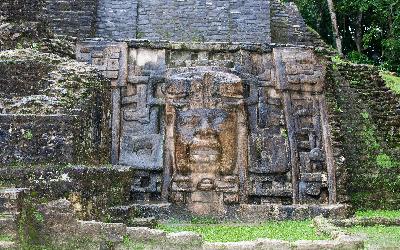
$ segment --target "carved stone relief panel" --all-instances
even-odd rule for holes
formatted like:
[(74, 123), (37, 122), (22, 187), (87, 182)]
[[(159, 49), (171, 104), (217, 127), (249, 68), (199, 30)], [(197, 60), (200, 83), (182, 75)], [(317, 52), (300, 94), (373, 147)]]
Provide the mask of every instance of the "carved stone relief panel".
[(170, 156), (171, 180), (171, 201), (188, 205), (189, 210), (197, 214), (224, 213), (224, 204), (236, 204), (241, 200), (240, 184), (245, 179), (246, 165), (245, 153), (246, 145), (246, 120), (243, 99), (243, 88), (241, 79), (225, 69), (206, 67), (173, 69), (168, 73), (165, 87), (166, 99), (167, 133), (166, 141)]
[(304, 49), (292, 48), (281, 48), (279, 49), (274, 49), (274, 57), (277, 73), (277, 87), (283, 94), (283, 99), (285, 103), (285, 113), (290, 145), (292, 170), (293, 174), (292, 181), (294, 188), (293, 198), (295, 203), (323, 203), (328, 201), (329, 195), (334, 195), (335, 190), (328, 190), (327, 182), (328, 178), (334, 178), (334, 172), (328, 167), (333, 165), (329, 162), (331, 158), (326, 156), (326, 150), (329, 145), (326, 135), (326, 127), (321, 116), (325, 116), (323, 92), (325, 72), (324, 66), (318, 62), (318, 59), (312, 51)]
[(165, 70), (165, 50), (152, 50), (139, 48), (129, 50), (128, 63), (128, 81), (127, 86), (122, 89), (121, 110), (122, 110), (121, 121), (121, 135), (119, 164), (126, 165), (139, 169), (138, 176), (134, 179), (132, 187), (132, 195), (135, 200), (157, 200), (161, 198), (162, 178), (164, 158), (163, 153), (164, 127), (163, 97), (161, 93), (161, 88), (163, 80), (163, 74)]
[(323, 203), (327, 201), (327, 171), (325, 159), (325, 154), (323, 146), (319, 102), (317, 96), (295, 96), (293, 93), (292, 98), (292, 103), (294, 111), (293, 116), (295, 121), (297, 148), (299, 156), (299, 169), (300, 177), (299, 188), (299, 198), (302, 203)]
[(97, 68), (102, 74), (102, 75), (111, 80), (112, 86), (123, 86), (126, 84), (127, 64), (127, 47), (126, 43), (110, 42), (86, 41), (88, 42), (82, 42), (77, 44), (77, 60), (91, 64)]
[(119, 164), (133, 166), (142, 169), (154, 170), (156, 169), (161, 170), (163, 166), (162, 144), (163, 132), (163, 120), (161, 108), (149, 102), (148, 96), (152, 95), (151, 90), (150, 83), (146, 84), (134, 84), (128, 83), (127, 87), (123, 89), (121, 105), (122, 113), (121, 118), (121, 134), (120, 151)]
[(271, 202), (271, 197), (275, 197), (274, 202), (280, 200), (279, 202), (287, 201), (292, 196), (291, 177), (291, 169), (289, 163), (289, 149), (282, 102), (280, 94), (275, 91), (275, 89), (268, 87), (253, 87), (259, 91), (252, 91), (257, 98), (253, 105), (248, 105), (249, 127), (250, 127), (249, 140), (249, 193), (252, 197), (252, 202), (258, 203)]
[(133, 200), (148, 201), (153, 201), (162, 199), (161, 198), (162, 180), (162, 176), (158, 171), (136, 170), (131, 189), (131, 195)]
[(111, 119), (112, 138), (111, 153), (111, 164), (118, 164), (119, 156), (120, 128), (120, 113), (121, 87), (126, 86), (127, 80), (127, 61), (128, 47), (126, 43), (122, 42), (107, 42), (103, 41), (89, 40), (77, 44), (76, 52), (77, 60), (89, 63), (96, 67), (106, 78), (110, 79), (111, 83), (112, 114)]
[(185, 206), (193, 213), (202, 215), (226, 213), (229, 206), (246, 203), (259, 204), (273, 203), (286, 204), (310, 204), (335, 203), (335, 170), (331, 154), (324, 95), (325, 67), (322, 60), (311, 50), (303, 48), (278, 47), (265, 52), (241, 50), (235, 51), (194, 50), (150, 48), (130, 48), (124, 43), (87, 42), (78, 45), (78, 59), (94, 64), (112, 82), (113, 110), (112, 129), (113, 133), (112, 154), (112, 163), (132, 167), (138, 170), (132, 182), (131, 194), (134, 200), (152, 201), (161, 199)]

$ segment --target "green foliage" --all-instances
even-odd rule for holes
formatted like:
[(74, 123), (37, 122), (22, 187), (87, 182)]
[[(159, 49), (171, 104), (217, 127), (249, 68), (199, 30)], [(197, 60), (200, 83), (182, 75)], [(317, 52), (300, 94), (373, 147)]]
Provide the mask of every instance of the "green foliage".
[(198, 216), (193, 216), (192, 218), (191, 216), (190, 222), (193, 224), (217, 224), (218, 222), (218, 220), (214, 218), (210, 217)]
[(281, 136), (286, 139), (288, 139), (288, 133), (287, 129), (283, 128), (281, 128), (280, 131)]
[(23, 131), (23, 137), (27, 140), (31, 140), (33, 137), (32, 131), (30, 130), (25, 130), (27, 131)]
[[(357, 63), (369, 63), (380, 64), (384, 69), (400, 73), (400, 0), (338, 0), (334, 1), (338, 24), (343, 44), (343, 51), (350, 61)], [(333, 45), (334, 43), (332, 27), (326, 0), (294, 0), (298, 7), (307, 24), (317, 31), (328, 44)]]
[(385, 218), (400, 218), (400, 210), (359, 210), (361, 211), (356, 211), (355, 216), (361, 218), (374, 218), (378, 217)]
[(368, 151), (370, 152), (374, 152), (374, 151), (379, 149), (380, 148), (380, 144), (378, 142), (376, 134), (376, 129), (369, 116), (368, 112), (365, 111), (361, 113), (361, 115), (365, 121), (363, 125), (363, 129), (361, 132), (362, 140), (364, 141)]
[(336, 64), (346, 63), (340, 56), (336, 55), (337, 56), (332, 56), (331, 59), (334, 64), (333, 66), (334, 66), (335, 68)]
[(232, 224), (200, 225), (184, 225), (162, 224), (157, 227), (168, 232), (191, 231), (201, 234), (206, 241), (211, 242), (232, 242), (252, 240), (263, 238), (278, 239), (291, 241), (302, 240), (313, 240), (330, 239), (326, 236), (321, 236), (317, 235), (315, 230), (312, 226), (312, 222), (308, 220), (306, 221), (281, 221), (283, 222), (270, 221), (254, 225)]
[(353, 63), (360, 64), (371, 64), (374, 62), (370, 59), (369, 59), (367, 55), (360, 53), (356, 51), (352, 51), (347, 54), (347, 59)]
[(4, 234), (0, 234), (0, 241), (13, 241), (14, 240), (13, 237), (12, 237), (9, 235)]
[(43, 214), (38, 211), (33, 211), (33, 216), (35, 220), (39, 223), (43, 223), (44, 222), (44, 218)]
[(18, 221), (18, 239), (19, 243), (23, 249), (37, 249), (37, 246), (43, 245), (43, 239), (40, 235), (40, 231), (42, 224), (44, 218), (40, 216), (38, 211), (37, 211), (33, 202), (29, 197), (24, 200), (24, 205), (23, 209), (20, 214)]
[(309, 26), (323, 37), (325, 41), (332, 45), (334, 41), (332, 33), (332, 29), (328, 7), (326, 0), (296, 0), (295, 2), (299, 9), (305, 21)]
[[(135, 250), (141, 250), (146, 249), (146, 244), (138, 242), (136, 242), (132, 240), (127, 236), (124, 236), (123, 241), (123, 245), (126, 249)], [(149, 245), (148, 243), (147, 245)]]
[(400, 35), (399, 35), (395, 38), (391, 38), (387, 39), (382, 42), (383, 48), (385, 52), (383, 56), (384, 62), (382, 65), (384, 69), (391, 71), (396, 72), (400, 75)]
[(361, 115), (364, 119), (368, 119), (369, 117), (369, 113), (367, 112), (362, 112)]
[(390, 72), (381, 71), (380, 74), (383, 79), (384, 79), (386, 86), (396, 93), (399, 94), (400, 94), (400, 77), (395, 76), (389, 73)]
[(395, 168), (399, 166), (399, 163), (394, 160), (388, 155), (384, 153), (380, 153), (376, 158), (376, 163), (379, 167), (391, 169), (389, 168)]

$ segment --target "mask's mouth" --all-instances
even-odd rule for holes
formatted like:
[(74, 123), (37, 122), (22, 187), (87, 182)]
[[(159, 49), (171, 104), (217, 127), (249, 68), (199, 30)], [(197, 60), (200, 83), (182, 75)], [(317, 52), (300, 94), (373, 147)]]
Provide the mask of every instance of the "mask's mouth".
[(221, 153), (220, 150), (220, 145), (218, 141), (215, 137), (211, 137), (209, 138), (195, 138), (193, 143), (190, 147), (190, 161), (196, 163), (211, 163), (219, 161)]

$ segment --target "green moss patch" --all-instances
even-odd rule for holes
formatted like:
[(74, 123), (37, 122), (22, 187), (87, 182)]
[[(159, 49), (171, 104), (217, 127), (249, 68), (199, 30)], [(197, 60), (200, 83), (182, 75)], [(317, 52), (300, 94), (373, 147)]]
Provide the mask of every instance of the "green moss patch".
[(305, 221), (284, 221), (280, 222), (270, 221), (258, 224), (210, 224), (206, 225), (194, 224), (183, 225), (175, 224), (162, 224), (158, 226), (161, 229), (170, 232), (190, 231), (198, 233), (202, 235), (205, 241), (210, 242), (233, 242), (255, 240), (261, 238), (277, 239), (290, 241), (303, 240), (318, 240), (329, 239), (329, 237), (322, 235), (318, 235), (312, 225), (312, 221), (309, 220)]
[(4, 234), (0, 234), (0, 241), (13, 241), (14, 240), (13, 237), (12, 237), (9, 235)]
[(392, 75), (388, 72), (383, 71), (381, 72), (380, 73), (381, 77), (384, 79), (386, 86), (396, 93), (399, 94), (400, 94), (400, 77), (399, 77)]

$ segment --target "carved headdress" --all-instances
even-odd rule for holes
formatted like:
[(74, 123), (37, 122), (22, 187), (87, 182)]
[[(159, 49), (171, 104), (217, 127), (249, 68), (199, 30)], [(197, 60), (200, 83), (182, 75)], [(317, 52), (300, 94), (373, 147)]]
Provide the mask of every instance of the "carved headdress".
[(239, 100), (243, 99), (243, 87), (242, 80), (237, 76), (229, 72), (226, 68), (208, 67), (199, 67), (195, 68), (185, 68), (175, 69), (168, 72), (164, 91), (168, 100), (172, 102), (171, 104), (175, 106), (180, 106), (184, 108), (196, 109), (199, 108), (215, 108), (223, 106), (237, 105)]

